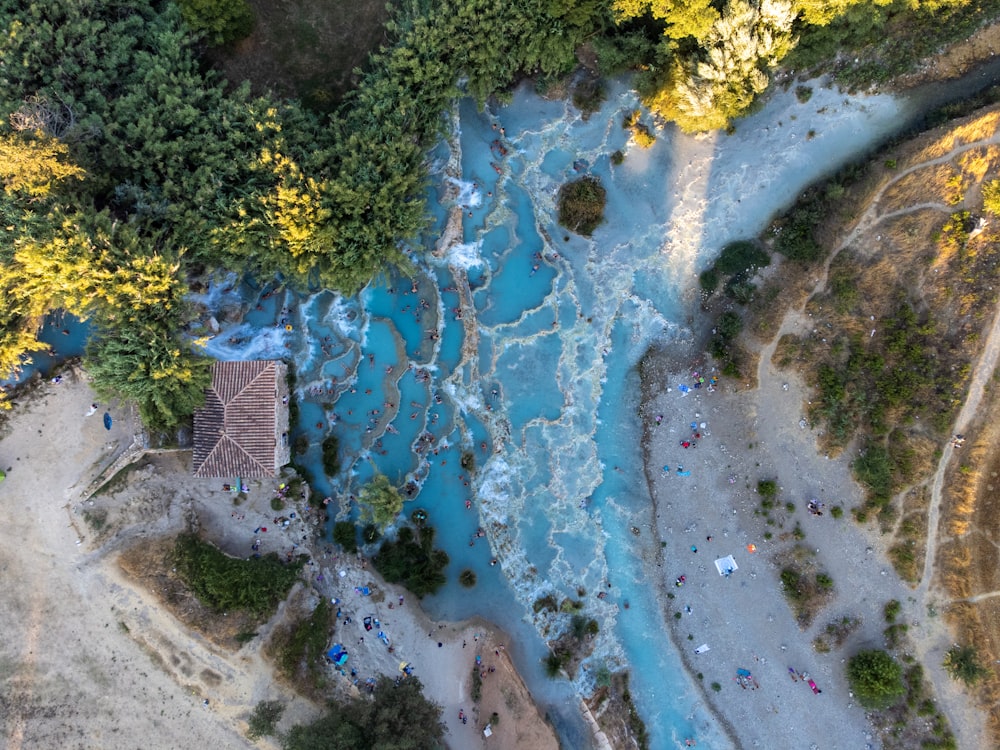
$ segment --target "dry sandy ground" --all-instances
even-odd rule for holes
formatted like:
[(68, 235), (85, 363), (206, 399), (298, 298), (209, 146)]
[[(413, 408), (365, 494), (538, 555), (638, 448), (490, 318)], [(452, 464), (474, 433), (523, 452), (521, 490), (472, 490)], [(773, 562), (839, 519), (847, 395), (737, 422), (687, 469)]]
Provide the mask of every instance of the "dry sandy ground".
[[(261, 539), (262, 551), (285, 551), (311, 537), (303, 523), (303, 506), (288, 529), (273, 526), (273, 483), (252, 483), (248, 500), (236, 509), (220, 480), (197, 480), (190, 476), (188, 453), (147, 456), (91, 500), (85, 499), (94, 479), (132, 448), (134, 422), (128, 413), (113, 407), (114, 426), (108, 432), (102, 424), (103, 407), (87, 417), (94, 396), (80, 374), (72, 372), (58, 384), (46, 383), (16, 407), (0, 440), (0, 466), (8, 471), (0, 495), (9, 543), (0, 549), (3, 590), (0, 600), (0, 746), (14, 750), (34, 748), (179, 748), (197, 742), (227, 748), (253, 746), (243, 736), (249, 711), (258, 701), (279, 699), (288, 706), (279, 729), (317, 717), (320, 708), (278, 684), (261, 653), (262, 643), (284, 615), (284, 607), (258, 631), (261, 635), (233, 654), (183, 626), (159, 605), (155, 595), (129, 581), (117, 564), (117, 552), (133, 544), (179, 532), (194, 515), (206, 536), (231, 553), (246, 555), (254, 538)], [(424, 615), (404, 591), (384, 584), (356, 558), (339, 558), (327, 548), (316, 550), (305, 595), (339, 597), (343, 616), (353, 618), (350, 625), (339, 624), (338, 637), (347, 646), (360, 679), (380, 673), (396, 675), (401, 661), (409, 661), (426, 687), (425, 694), (443, 707), (450, 748), (485, 747), (482, 729), (495, 711), (499, 717), (490, 748), (556, 748), (556, 740), (500, 645), (506, 637), (485, 623), (434, 624)], [(365, 614), (377, 616), (393, 644), (393, 654), (361, 624)], [(471, 701), (472, 671), (480, 654), (485, 675), (478, 711)], [(99, 533), (85, 518), (104, 517)], [(355, 594), (354, 586), (370, 586), (371, 596)], [(469, 716), (467, 725), (458, 720), (459, 708)], [(269, 531), (254, 535), (255, 528), (268, 525)], [(350, 693), (349, 676), (340, 686)]]
[[(953, 455), (950, 447), (943, 446), (932, 494), (927, 561), (920, 585), (912, 590), (896, 576), (877, 528), (855, 525), (848, 512), (863, 499), (849, 469), (856, 452), (849, 448), (833, 460), (821, 454), (805, 416), (809, 390), (794, 374), (779, 371), (770, 361), (777, 341), (786, 333), (808, 335), (813, 323), (803, 310), (791, 310), (760, 357), (755, 388), (728, 380), (714, 394), (703, 388), (684, 394), (676, 386), (691, 383), (697, 362), (682, 370), (665, 362), (644, 408), (648, 449), (647, 472), (657, 509), (659, 532), (666, 545), (660, 578), (664, 587), (668, 621), (674, 623), (674, 637), (692, 674), (703, 673), (702, 687), (718, 682), (721, 691), (704, 691), (739, 745), (753, 747), (855, 748), (878, 744), (863, 711), (853, 703), (845, 678), (843, 660), (860, 649), (884, 647), (884, 603), (899, 599), (915, 655), (920, 660), (961, 747), (988, 747), (984, 716), (940, 666), (954, 637), (940, 615), (944, 602), (933, 578), (941, 478)], [(805, 534), (802, 544), (814, 553), (814, 567), (834, 579), (834, 596), (808, 628), (800, 629), (780, 588), (779, 575), (788, 551), (797, 544), (791, 533), (797, 524)], [(983, 328), (984, 341), (967, 400), (953, 428), (961, 433), (978, 406), (984, 384), (993, 376), (1000, 339), (1000, 318), (991, 318)], [(818, 654), (811, 644), (827, 625), (844, 617), (859, 618), (862, 626), (838, 649)], [(781, 488), (773, 527), (760, 514), (756, 484), (760, 479), (776, 479)], [(874, 200), (840, 247), (879, 231), (878, 200)], [(713, 560), (732, 553), (739, 567), (729, 579), (718, 575)], [(761, 687), (743, 691), (734, 679), (739, 668), (751, 671)], [(788, 668), (811, 675), (823, 692), (815, 695), (806, 684), (792, 679)], [(823, 516), (811, 515), (805, 506), (813, 498), (826, 505)], [(828, 512), (837, 504), (846, 514), (838, 521)], [(707, 643), (710, 651), (695, 655), (694, 647)], [(680, 574), (687, 578), (682, 588), (672, 584)], [(697, 447), (682, 448), (681, 440), (691, 440)], [(692, 440), (692, 422), (702, 439)], [(678, 476), (679, 464), (691, 475)], [(825, 273), (815, 283), (823, 286)]]

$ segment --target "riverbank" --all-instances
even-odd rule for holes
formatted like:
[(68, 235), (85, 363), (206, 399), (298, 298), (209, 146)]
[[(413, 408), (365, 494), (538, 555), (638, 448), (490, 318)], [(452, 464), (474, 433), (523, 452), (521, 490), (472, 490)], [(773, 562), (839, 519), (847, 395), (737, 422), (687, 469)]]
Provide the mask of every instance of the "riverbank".
[[(347, 645), (359, 677), (398, 676), (401, 661), (409, 663), (425, 687), (425, 696), (442, 706), (450, 748), (485, 747), (484, 727), (493, 721), (490, 747), (557, 748), (555, 737), (507, 655), (508, 636), (481, 619), (452, 624), (432, 621), (402, 588), (385, 584), (359, 557), (339, 555), (313, 538), (302, 498), (291, 500), (282, 514), (296, 513), (292, 524), (274, 524), (273, 496), (278, 482), (249, 482), (245, 500), (237, 506), (219, 481), (192, 478), (188, 452), (155, 452), (118, 471), (116, 458), (137, 448), (137, 426), (131, 411), (116, 404), (98, 404), (80, 369), (66, 368), (59, 382), (39, 381), (31, 394), (20, 393), (0, 439), (0, 463), (7, 473), (0, 496), (14, 544), (0, 550), (0, 567), (14, 584), (3, 589), (0, 624), (7, 636), (0, 648), (4, 702), (0, 744), (12, 749), (67, 744), (82, 736), (108, 749), (134, 747), (175, 748), (206, 740), (220, 747), (253, 747), (244, 735), (250, 711), (260, 700), (279, 700), (287, 706), (279, 730), (317, 718), (323, 706), (294, 693), (278, 679), (264, 652), (269, 637), (297, 608), (283, 605), (249, 642), (233, 650), (177, 620), (160, 599), (162, 568), (143, 579), (119, 562), (132, 550), (148, 550), (194, 524), (204, 537), (234, 555), (247, 555), (256, 538), (263, 552), (305, 551), (312, 558), (305, 583), (294, 588), (290, 600), (296, 603), (339, 597), (341, 613), (333, 637)], [(364, 616), (378, 617), (394, 651), (363, 627)], [(358, 689), (330, 668), (330, 681), (348, 695)], [(473, 701), (476, 662), (481, 662), (481, 698)], [(90, 498), (97, 476), (112, 478)], [(105, 429), (101, 416), (106, 409), (113, 417), (111, 429)]]

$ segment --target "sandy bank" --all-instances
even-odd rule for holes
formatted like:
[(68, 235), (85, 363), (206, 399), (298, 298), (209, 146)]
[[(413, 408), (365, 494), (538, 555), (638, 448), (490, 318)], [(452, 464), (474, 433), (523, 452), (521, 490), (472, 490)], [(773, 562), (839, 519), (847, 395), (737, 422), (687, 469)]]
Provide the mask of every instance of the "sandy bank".
[[(0, 501), (16, 544), (0, 548), (0, 565), (6, 581), (0, 611), (3, 712), (0, 720), (1, 744), (8, 748), (75, 746), (174, 748), (205, 741), (219, 747), (253, 747), (243, 736), (249, 711), (261, 700), (282, 700), (288, 707), (279, 729), (317, 717), (321, 708), (279, 684), (261, 652), (264, 639), (286, 614), (284, 607), (259, 629), (259, 636), (234, 652), (185, 627), (162, 607), (156, 595), (125, 575), (117, 565), (118, 551), (177, 533), (196, 517), (205, 535), (233, 554), (246, 555), (257, 538), (264, 552), (308, 548), (312, 536), (303, 502), (290, 526), (274, 525), (274, 483), (252, 483), (248, 499), (237, 508), (219, 480), (197, 480), (190, 476), (188, 453), (166, 453), (147, 456), (115, 478), (90, 500), (83, 493), (135, 443), (133, 415), (113, 404), (87, 415), (95, 398), (79, 372), (72, 372), (58, 384), (45, 383), (15, 408), (0, 440), (0, 463), (9, 475), (0, 486)], [(380, 674), (398, 675), (400, 661), (409, 662), (425, 686), (425, 694), (443, 707), (450, 748), (487, 747), (482, 728), (497, 714), (489, 747), (557, 747), (558, 742), (501, 646), (508, 638), (486, 622), (440, 623), (431, 621), (404, 590), (386, 584), (356, 557), (345, 557), (324, 546), (315, 548), (304, 595), (340, 598), (342, 614), (333, 636), (348, 646), (359, 679)], [(393, 646), (392, 652), (361, 623), (367, 614), (378, 617)], [(481, 662), (482, 696), (477, 707), (471, 699), (477, 655)], [(332, 675), (346, 691), (355, 690), (348, 676)], [(105, 408), (113, 415), (113, 428), (106, 431), (101, 420)], [(354, 590), (368, 586), (368, 597)]]

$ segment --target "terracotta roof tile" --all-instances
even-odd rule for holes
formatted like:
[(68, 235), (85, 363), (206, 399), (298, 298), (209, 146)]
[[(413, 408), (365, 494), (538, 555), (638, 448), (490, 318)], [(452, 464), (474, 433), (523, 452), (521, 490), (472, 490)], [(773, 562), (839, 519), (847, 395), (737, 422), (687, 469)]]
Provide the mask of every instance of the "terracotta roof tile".
[(194, 414), (193, 474), (200, 477), (232, 477), (259, 478), (276, 476), (281, 453), (282, 427), (287, 430), (287, 413), (278, 394), (284, 387), (285, 364), (277, 361), (249, 361), (245, 362), (216, 362), (212, 367), (212, 384), (207, 392), (205, 405)]

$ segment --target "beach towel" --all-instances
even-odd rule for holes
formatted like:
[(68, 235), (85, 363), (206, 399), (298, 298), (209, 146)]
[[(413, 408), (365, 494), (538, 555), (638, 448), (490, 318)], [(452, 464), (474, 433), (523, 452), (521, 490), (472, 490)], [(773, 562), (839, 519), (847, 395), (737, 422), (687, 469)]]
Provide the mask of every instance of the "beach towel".
[(715, 565), (720, 575), (726, 576), (738, 570), (738, 566), (732, 555), (727, 556), (715, 560)]

